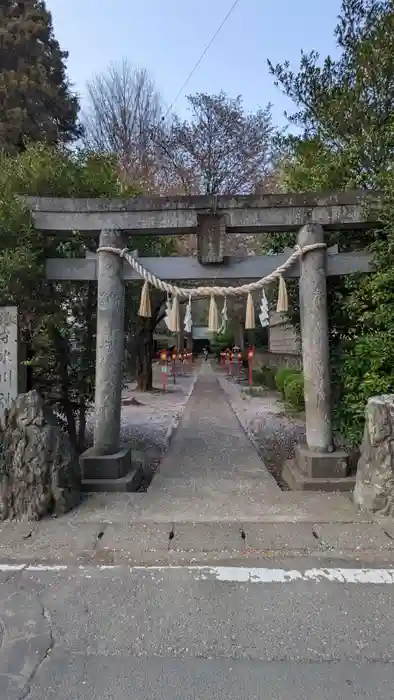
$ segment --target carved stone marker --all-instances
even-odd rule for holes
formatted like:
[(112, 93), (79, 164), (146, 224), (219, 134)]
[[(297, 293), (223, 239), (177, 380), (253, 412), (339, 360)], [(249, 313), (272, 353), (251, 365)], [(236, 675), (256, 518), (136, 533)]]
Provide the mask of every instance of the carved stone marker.
[(17, 307), (11, 306), (0, 307), (0, 422), (5, 411), (18, 394), (18, 316)]
[(0, 519), (37, 520), (50, 513), (60, 514), (68, 511), (79, 502), (81, 477), (78, 459), (65, 432), (61, 428), (54, 414), (44, 403), (36, 391), (32, 391), (25, 394), (20, 394), (6, 411), (3, 420), (3, 429), (0, 434), (3, 444), (3, 452), (0, 465)]
[(353, 497), (354, 503), (361, 509), (384, 515), (394, 515), (394, 395), (383, 395), (370, 398), (365, 411), (365, 424), (363, 441), (361, 447), (361, 455), (359, 460)]

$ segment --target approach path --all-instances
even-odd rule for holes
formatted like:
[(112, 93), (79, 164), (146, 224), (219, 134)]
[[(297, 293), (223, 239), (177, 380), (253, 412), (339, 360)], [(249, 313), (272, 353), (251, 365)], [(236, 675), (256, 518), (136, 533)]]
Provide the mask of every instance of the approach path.
[(147, 516), (149, 512), (164, 512), (169, 503), (176, 520), (188, 503), (190, 519), (209, 519), (220, 514), (224, 518), (242, 517), (250, 508), (257, 508), (263, 503), (273, 503), (280, 497), (281, 491), (263, 463), (232, 410), (211, 366), (209, 363), (203, 364), (176, 434), (144, 499), (143, 511)]

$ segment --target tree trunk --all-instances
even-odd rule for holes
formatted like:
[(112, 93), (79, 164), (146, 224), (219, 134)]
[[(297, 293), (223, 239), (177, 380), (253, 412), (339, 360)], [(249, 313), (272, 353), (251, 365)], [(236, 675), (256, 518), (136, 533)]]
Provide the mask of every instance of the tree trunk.
[(152, 364), (154, 352), (154, 340), (153, 335), (157, 326), (164, 317), (164, 312), (163, 307), (166, 299), (163, 294), (158, 304), (154, 307), (150, 318), (138, 317), (136, 336), (136, 363), (137, 385), (138, 390), (145, 392), (153, 388)]
[(153, 351), (154, 346), (153, 337), (154, 324), (151, 319), (140, 318), (136, 338), (136, 360), (137, 386), (138, 390), (144, 392), (153, 389), (153, 375), (152, 371)]
[(77, 430), (74, 412), (70, 397), (70, 380), (68, 372), (69, 366), (69, 348), (67, 340), (64, 339), (56, 325), (51, 325), (50, 329), (50, 333), (57, 355), (58, 369), (60, 377), (60, 388), (61, 396), (60, 400), (66, 420), (67, 428), (70, 440), (75, 450), (78, 450), (78, 443)]

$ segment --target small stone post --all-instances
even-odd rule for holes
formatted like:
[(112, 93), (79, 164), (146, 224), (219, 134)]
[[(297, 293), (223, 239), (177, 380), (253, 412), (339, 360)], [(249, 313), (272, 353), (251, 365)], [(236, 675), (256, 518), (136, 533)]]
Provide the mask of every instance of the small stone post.
[[(333, 451), (330, 386), (329, 342), (326, 280), (326, 251), (322, 249), (317, 249), (306, 254), (301, 261), (301, 273), (299, 283), (301, 331), (306, 418), (306, 438), (308, 447), (312, 451), (320, 453), (328, 453)], [(300, 231), (298, 237), (298, 243), (302, 247), (316, 243), (324, 243), (324, 232), (321, 224), (307, 224)]]
[[(97, 314), (95, 408), (94, 451), (98, 454), (107, 455), (116, 453), (119, 449), (122, 382), (123, 359), (124, 353), (124, 310), (125, 298), (123, 274), (123, 260), (117, 255), (103, 252), (98, 255), (98, 291)], [(124, 238), (122, 232), (115, 230), (102, 230), (100, 237), (100, 247), (109, 246), (123, 249), (124, 245)]]

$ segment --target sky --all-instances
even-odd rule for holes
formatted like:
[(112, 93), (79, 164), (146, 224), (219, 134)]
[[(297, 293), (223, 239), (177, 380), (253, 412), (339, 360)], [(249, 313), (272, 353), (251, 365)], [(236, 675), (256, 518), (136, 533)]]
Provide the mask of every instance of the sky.
[[(47, 7), (52, 13), (55, 35), (63, 49), (69, 52), (67, 65), (69, 78), (84, 104), (87, 81), (95, 74), (104, 72), (111, 63), (117, 63), (126, 58), (138, 68), (146, 68), (161, 94), (165, 107), (170, 107), (187, 77), (232, 5), (234, 0), (47, 0)], [(301, 51), (317, 50), (322, 57), (336, 53), (333, 31), (342, 0), (240, 0), (181, 95), (176, 101), (172, 109), (183, 117), (187, 116), (186, 95), (198, 92), (216, 93), (223, 89), (231, 97), (242, 95), (246, 110), (253, 111), (271, 102), (275, 124), (285, 125), (284, 110), (291, 110), (292, 105), (274, 85), (267, 67), (267, 58), (274, 63), (288, 60), (294, 69), (298, 68)]]

